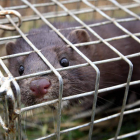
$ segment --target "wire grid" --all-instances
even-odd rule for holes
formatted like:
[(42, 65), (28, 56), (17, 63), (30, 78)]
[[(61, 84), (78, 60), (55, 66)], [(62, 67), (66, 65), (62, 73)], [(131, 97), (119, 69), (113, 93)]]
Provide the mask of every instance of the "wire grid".
[[(140, 108), (134, 109), (128, 111), (124, 111), (126, 104), (127, 96), (129, 88), (129, 85), (135, 85), (140, 83), (140, 80), (136, 81), (130, 82), (132, 74), (133, 66), (131, 62), (128, 58), (131, 58), (140, 56), (140, 53), (125, 56), (113, 47), (108, 41), (117, 40), (124, 38), (132, 37), (134, 39), (139, 43), (140, 43), (138, 36), (140, 36), (140, 33), (136, 33), (134, 34), (130, 32), (121, 25), (120, 22), (125, 22), (137, 20), (140, 20), (139, 16), (133, 12), (128, 9), (140, 6), (140, 1), (136, 0), (133, 3), (121, 4), (114, 0), (110, 0), (112, 5), (107, 7), (107, 6), (98, 7), (98, 1), (93, 1), (95, 4), (91, 4), (92, 0), (86, 1), (88, 0), (80, 0), (60, 1), (52, 0), (51, 2), (45, 3), (33, 4), (26, 0), (21, 1), (26, 5), (22, 5), (10, 7), (6, 7), (4, 8), (0, 7), (1, 10), (5, 9), (6, 10), (17, 10), (27, 8), (31, 8), (36, 14), (27, 17), (23, 17), (23, 22), (31, 21), (40, 19), (59, 35), (62, 39), (80, 55), (87, 61), (87, 63), (68, 67), (64, 68), (55, 69), (50, 63), (34, 45), (28, 40), (27, 35), (22, 32), (15, 23), (17, 21), (16, 17), (11, 19), (9, 15), (8, 17), (9, 21), (5, 19), (1, 20), (0, 24), (6, 24), (10, 21), (20, 35), (5, 37), (0, 38), (0, 44), (5, 44), (7, 41), (23, 37), (28, 44), (33, 48), (33, 51), (27, 52), (6, 56), (1, 57), (1, 61), (0, 62), (2, 66), (6, 73), (10, 76), (13, 81), (23, 79), (53, 72), (55, 73), (59, 80), (59, 99), (54, 100), (27, 107), (21, 108), (21, 113), (30, 110), (48, 105), (59, 102), (58, 108), (57, 121), (57, 132), (38, 139), (46, 139), (51, 137), (57, 135), (57, 139), (60, 139), (60, 134), (72, 131), (83, 127), (90, 126), (89, 133), (89, 139), (91, 139), (93, 128), (93, 124), (108, 120), (120, 116), (118, 126), (115, 137), (111, 139), (121, 139), (126, 137), (130, 137), (134, 135), (139, 135), (140, 131), (131, 132), (131, 133), (120, 136), (118, 136), (120, 131), (123, 119), (123, 115), (125, 115), (140, 111)], [(86, 96), (93, 95), (94, 93), (93, 109), (92, 111), (91, 122), (78, 126), (61, 131), (60, 132), (61, 116), (61, 102), (64, 101), (81, 97)], [(95, 91), (80, 94), (62, 98), (63, 90), (63, 80), (59, 72), (65, 70), (88, 66), (91, 65), (96, 71), (96, 78)], [(2, 60), (23, 55), (27, 55), (35, 51), (50, 68), (51, 70), (35, 73), (18, 77), (13, 78), (12, 76), (4, 64)], [(77, 44), (73, 44), (66, 39), (60, 32), (60, 30), (56, 28), (47, 20), (56, 17), (64, 17), (68, 15), (74, 19), (82, 25), (74, 28), (78, 29), (85, 28), (100, 40), (83, 43)], [(111, 62), (118, 61), (122, 59), (129, 64), (129, 72), (127, 80), (127, 83), (122, 84), (98, 90), (100, 75), (98, 68), (96, 65)], [(97, 94), (104, 93), (102, 92), (118, 89), (126, 86), (125, 94), (122, 107), (121, 112), (98, 120), (94, 120), (96, 105), (97, 98)], [(77, 47), (81, 47), (86, 45), (97, 44), (102, 42), (120, 57), (95, 62), (91, 62), (86, 56), (77, 49)], [(95, 32), (91, 27), (99, 26), (112, 23), (127, 34), (125, 35), (110, 38), (104, 39)], [(108, 20), (103, 22), (95, 23), (91, 25), (87, 25), (77, 16), (83, 13), (96, 12), (100, 14)], [(105, 13), (105, 11), (112, 11), (118, 9), (120, 9), (132, 16), (131, 18), (117, 19), (112, 18)], [(89, 7), (81, 10), (79, 8), (72, 10), (70, 10), (64, 5), (70, 3), (74, 3), (77, 2), (82, 2)], [(52, 6), (50, 5), (56, 5), (56, 11), (49, 14), (42, 14), (36, 7)], [(59, 6), (64, 11), (57, 11)], [(21, 133), (19, 129), (19, 140), (21, 137)], [(19, 116), (19, 127), (20, 129), (20, 118)], [(20, 108), (19, 104), (16, 108)], [(15, 89), (19, 90), (18, 87)], [(18, 105), (20, 102), (18, 100)], [(19, 99), (20, 100), (20, 96)]]

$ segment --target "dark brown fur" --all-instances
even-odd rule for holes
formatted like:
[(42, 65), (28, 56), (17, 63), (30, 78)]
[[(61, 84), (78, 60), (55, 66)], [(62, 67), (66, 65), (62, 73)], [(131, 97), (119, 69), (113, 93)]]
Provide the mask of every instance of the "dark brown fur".
[[(87, 62), (80, 56), (70, 47), (66, 47), (66, 43), (53, 31), (47, 26), (44, 26), (38, 29), (34, 29), (29, 32), (28, 39), (36, 46), (55, 68), (61, 68), (60, 61), (64, 56), (69, 60), (70, 66)], [(29, 105), (39, 103), (44, 101), (58, 98), (58, 92), (59, 88), (58, 81), (57, 77), (53, 74), (50, 74), (22, 80), (18, 81), (21, 88), (22, 103)], [(89, 66), (60, 72), (62, 76), (64, 84), (64, 88), (63, 97), (66, 96), (77, 94), (94, 90), (96, 74), (94, 69)], [(101, 73), (100, 88), (103, 88), (127, 82), (128, 69), (129, 70), (128, 64), (126, 64), (123, 60), (99, 65), (98, 66)], [(41, 59), (36, 53), (32, 53), (27, 56), (23, 56), (10, 59), (9, 68), (14, 76), (19, 76), (18, 70), (20, 65), (23, 65), (25, 69), (23, 75), (29, 74), (40, 71), (49, 70), (49, 68)], [(101, 44), (79, 47), (79, 50), (83, 52), (91, 61), (95, 61), (107, 59), (117, 57), (117, 55), (105, 45), (103, 43), (99, 43)], [(46, 98), (36, 99), (32, 94), (29, 88), (30, 83), (32, 80), (42, 78), (42, 77), (50, 79), (52, 83)], [(112, 45), (123, 54), (126, 55), (136, 53), (140, 51), (140, 44), (130, 37), (128, 38), (110, 42), (111, 46)], [(97, 38), (87, 31), (71, 30), (61, 30), (61, 32), (70, 42), (75, 43), (86, 42), (90, 40), (97, 40)], [(102, 38), (106, 38), (113, 37), (126, 34), (118, 28), (114, 24), (109, 24), (93, 28)], [(33, 49), (21, 38), (14, 43), (9, 43), (7, 46), (7, 53), (12, 54), (29, 51)], [(136, 57), (131, 60), (134, 66), (132, 81), (140, 79), (140, 58)], [(123, 26), (133, 33), (140, 32), (140, 21), (134, 21), (127, 23), (122, 23)], [(60, 29), (71, 27), (80, 25), (76, 23), (58, 23), (53, 25)], [(116, 92), (112, 91), (109, 95), (110, 97), (112, 96), (116, 98), (119, 94), (119, 98), (123, 98), (124, 89), (123, 92)], [(104, 93), (98, 96), (104, 97), (109, 94)]]

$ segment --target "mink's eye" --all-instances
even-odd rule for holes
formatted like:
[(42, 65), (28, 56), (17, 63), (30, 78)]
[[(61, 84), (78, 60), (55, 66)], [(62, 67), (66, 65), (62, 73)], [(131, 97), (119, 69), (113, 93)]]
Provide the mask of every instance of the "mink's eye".
[(69, 65), (69, 60), (66, 58), (62, 58), (60, 61), (60, 65), (64, 67), (70, 66)]
[(22, 75), (24, 71), (24, 66), (20, 65), (19, 70), (19, 74)]

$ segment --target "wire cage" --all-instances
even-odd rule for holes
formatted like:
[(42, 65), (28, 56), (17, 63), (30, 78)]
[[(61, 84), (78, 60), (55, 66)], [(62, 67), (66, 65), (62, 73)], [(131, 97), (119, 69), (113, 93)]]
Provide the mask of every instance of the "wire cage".
[[(130, 23), (140, 20), (140, 0), (61, 0), (29, 0), (31, 1), (23, 0), (20, 1), (16, 0), (11, 1), (9, 0), (4, 1), (0, 1), (0, 35), (0, 48), (1, 52), (0, 63), (0, 98), (1, 108), (0, 123), (3, 129), (0, 135), (1, 135), (0, 139), (16, 139), (20, 140), (29, 138), (25, 134), (23, 130), (25, 126), (30, 127), (34, 127), (38, 129), (42, 129), (45, 131), (42, 135), (38, 134), (33, 138), (28, 139), (39, 139), (37, 140), (49, 139), (77, 139), (66, 136), (73, 132), (83, 128), (87, 128), (88, 132), (83, 139), (102, 139), (102, 137), (94, 137), (94, 129), (98, 123), (110, 121), (112, 123), (117, 119), (117, 123), (115, 123), (115, 130), (109, 137), (103, 139), (116, 140), (119, 139), (136, 139), (140, 140), (140, 131), (137, 126), (126, 133), (120, 132), (123, 126), (123, 121), (125, 120), (125, 116), (129, 118), (130, 115), (139, 116), (140, 107), (139, 109), (140, 102), (138, 98), (134, 103), (127, 104), (127, 102), (129, 87), (140, 84), (140, 79), (131, 82), (131, 78), (133, 74), (133, 64), (130, 59), (136, 58), (139, 59), (140, 54), (139, 52), (135, 53), (125, 54), (112, 45), (112, 41), (118, 41), (125, 39), (133, 39), (134, 42), (140, 43), (140, 32), (132, 32), (123, 25), (123, 23)], [(38, 47), (31, 42), (28, 38), (28, 33), (30, 29), (37, 28), (43, 25), (47, 25), (52, 30), (70, 47), (82, 57), (86, 63), (69, 66), (64, 68), (55, 68), (47, 59), (38, 48)], [(59, 98), (29, 106), (23, 106), (21, 103), (21, 97), (22, 95), (18, 81), (29, 78), (41, 76), (45, 74), (50, 75), (52, 72), (58, 78), (59, 88), (58, 92)], [(63, 97), (63, 79), (61, 75), (61, 71), (66, 71), (83, 67), (87, 67), (91, 66), (95, 72), (94, 87), (94, 91), (87, 92), (79, 94)], [(90, 119), (86, 123), (70, 125), (66, 129), (62, 128), (62, 116), (64, 113), (62, 109), (62, 102), (83, 97), (91, 96), (94, 95), (93, 102), (92, 111), (88, 112), (90, 115)], [(31, 54), (32, 53), (37, 53), (40, 58), (51, 70), (42, 71), (15, 77), (12, 75), (8, 66), (8, 59)], [(100, 88), (100, 75), (102, 75), (102, 71), (100, 71), (99, 64), (105, 64), (110, 65), (116, 62), (123, 60), (128, 66), (127, 70), (128, 74), (124, 83), (107, 86)], [(39, 109), (38, 112), (42, 107), (43, 113), (46, 106), (57, 103), (57, 108), (55, 129), (46, 133), (48, 125), (46, 121), (44, 126), (39, 124), (35, 124), (33, 120), (28, 120), (24, 125), (23, 120), (24, 116), (28, 117), (28, 114), (23, 114), (32, 110)], [(99, 117), (96, 120), (96, 115), (98, 111), (102, 112), (102, 107), (98, 109), (97, 104), (98, 98), (98, 94), (103, 94), (104, 92), (115, 91), (122, 88), (124, 89), (124, 95), (121, 103), (121, 107), (117, 108), (108, 115)], [(92, 35), (96, 37), (96, 40), (91, 40), (87, 42), (72, 44), (61, 32), (62, 29), (57, 28), (53, 23), (69, 23), (77, 22), (78, 24), (73, 27), (70, 23), (69, 27), (64, 30), (85, 29)], [(99, 44), (104, 44), (105, 48), (109, 48), (116, 56), (108, 59), (103, 60), (101, 59), (93, 62), (83, 53), (78, 49), (84, 46), (93, 45), (95, 46)], [(5, 46), (9, 41), (14, 41), (19, 38), (23, 38), (31, 47), (31, 51), (18, 53), (10, 55), (7, 55), (5, 51)], [(104, 37), (96, 31), (96, 27), (101, 27), (103, 30), (107, 24), (109, 29), (112, 24), (113, 26), (124, 33), (118, 36), (114, 34), (112, 37)], [(109, 111), (110, 104), (104, 104), (103, 109)], [(11, 82), (13, 85), (15, 90), (14, 95), (11, 87)], [(81, 112), (80, 116), (86, 117)], [(47, 117), (48, 115), (45, 111), (44, 115)], [(109, 127), (113, 124), (108, 123), (110, 124), (105, 127)], [(137, 120), (134, 125), (139, 124)], [(117, 76), (118, 80), (121, 76)], [(13, 97), (16, 93), (16, 98)], [(37, 134), (37, 131), (32, 132)], [(89, 25), (89, 21), (92, 21)], [(61, 137), (65, 134), (65, 137)], [(128, 44), (124, 47), (126, 48)], [(33, 117), (35, 117), (34, 113)]]

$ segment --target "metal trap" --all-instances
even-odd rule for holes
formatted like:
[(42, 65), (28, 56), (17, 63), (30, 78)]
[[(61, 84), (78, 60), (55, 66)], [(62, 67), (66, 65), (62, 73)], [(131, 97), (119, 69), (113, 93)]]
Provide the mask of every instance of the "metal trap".
[[(140, 108), (132, 108), (139, 105), (139, 100), (136, 102), (128, 106), (126, 104), (129, 88), (131, 86), (140, 84), (140, 80), (135, 81), (131, 81), (132, 74), (133, 70), (133, 65), (129, 59), (132, 58), (139, 57), (140, 53), (138, 52), (134, 54), (124, 55), (113, 46), (110, 42), (116, 40), (118, 41), (125, 38), (133, 38), (136, 42), (140, 43), (140, 32), (133, 33), (123, 27), (121, 23), (135, 21), (140, 20), (140, 0), (129, 0), (124, 1), (108, 0), (55, 0), (45, 1), (33, 0), (29, 1), (25, 0), (17, 1), (16, 0), (10, 1), (6, 1), (0, 1), (0, 18), (1, 16), (0, 24), (1, 34), (0, 41), (0, 45), (3, 46), (9, 41), (13, 41), (19, 38), (23, 38), (31, 47), (32, 51), (26, 52), (10, 55), (5, 55), (0, 57), (1, 70), (0, 73), (0, 98), (3, 105), (3, 113), (0, 117), (0, 123), (3, 128), (5, 132), (5, 139), (17, 139), (19, 140), (23, 138), (22, 133), (21, 120), (21, 116), (24, 112), (56, 103), (58, 103), (57, 112), (57, 123), (56, 130), (52, 133), (41, 137), (33, 138), (41, 140), (46, 139), (51, 139), (55, 138), (59, 140), (61, 135), (81, 128), (88, 127), (89, 129), (88, 139), (92, 140), (92, 134), (94, 131), (93, 125), (98, 123), (113, 119), (118, 117), (119, 119), (115, 135), (109, 140), (113, 140), (128, 138), (133, 136), (137, 136), (137, 139), (140, 140), (140, 130), (136, 130), (132, 132), (126, 134), (120, 135), (120, 132), (122, 125), (124, 115), (129, 115), (140, 111)], [(44, 56), (41, 52), (27, 37), (27, 32), (31, 29), (45, 24), (48, 25), (64, 42), (81, 56), (87, 63), (56, 69)], [(28, 78), (50, 73), (54, 73), (58, 79), (59, 83), (59, 98), (54, 100), (49, 101), (25, 107), (21, 107), (21, 98), (20, 87), (17, 81)], [(93, 105), (92, 110), (91, 116), (91, 120), (87, 123), (69, 128), (61, 131), (61, 119), (62, 111), (61, 107), (62, 101), (70, 100), (90, 95), (94, 95)], [(60, 72), (65, 70), (74, 69), (87, 66), (91, 66), (96, 72), (95, 87), (95, 91), (88, 92), (70, 96), (66, 97), (63, 97), (63, 79)], [(4, 61), (10, 58), (27, 55), (34, 52), (38, 54), (38, 55), (51, 70), (43, 71), (26, 75), (15, 77), (11, 74), (9, 70)], [(97, 94), (118, 89), (125, 87), (125, 92), (123, 101), (121, 109), (119, 113), (113, 114), (97, 120), (96, 121), (95, 117), (97, 98)], [(128, 72), (128, 76), (125, 83), (119, 84), (109, 87), (99, 89), (100, 81), (100, 75), (101, 73), (98, 67), (99, 64), (101, 64), (119, 61), (124, 60), (129, 66)], [(93, 35), (98, 39), (93, 41), (76, 44), (72, 44), (52, 23), (54, 22), (76, 22), (80, 24), (80, 26), (74, 27), (69, 27), (72, 29), (86, 29)], [(112, 52), (114, 52), (118, 57), (109, 59), (97, 61), (93, 62), (81, 52), (78, 48), (83, 46), (100, 44), (101, 43), (105, 44)], [(102, 26), (108, 24), (113, 24), (120, 30), (125, 33), (124, 35), (111, 37), (112, 38), (104, 38), (91, 28), (96, 27)], [(16, 99), (15, 98), (10, 83), (12, 83), (15, 89)], [(98, 21), (89, 25), (84, 21), (90, 21), (94, 20)], [(129, 108), (129, 110), (125, 111), (125, 108)]]

